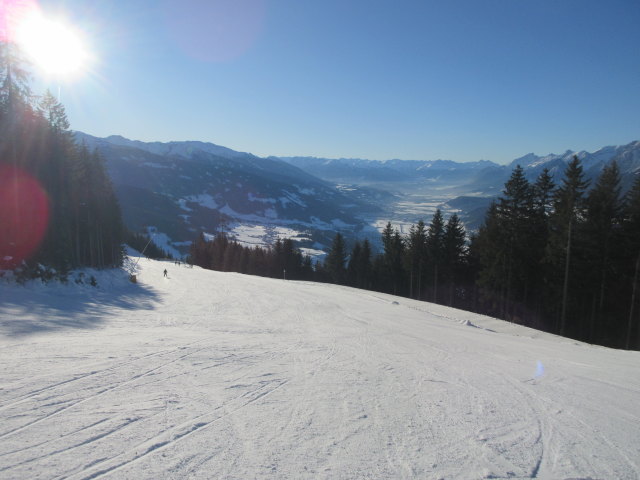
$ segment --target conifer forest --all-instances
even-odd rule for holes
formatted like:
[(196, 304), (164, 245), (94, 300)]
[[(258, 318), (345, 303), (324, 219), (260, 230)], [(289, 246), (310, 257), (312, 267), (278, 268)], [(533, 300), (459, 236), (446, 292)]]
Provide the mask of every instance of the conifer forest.
[(0, 48), (0, 194), (0, 250), (0, 269), (17, 269), (25, 276), (45, 266), (58, 274), (81, 266), (101, 268), (116, 266), (122, 263), (124, 231), (119, 207), (101, 156), (74, 142), (64, 107), (50, 91), (38, 96), (30, 90), (28, 70), (19, 50), (13, 44), (1, 43)]
[(283, 278), (329, 282), (394, 294), (486, 314), (519, 324), (588, 342), (617, 348), (636, 349), (640, 347), (640, 311), (638, 286), (640, 263), (640, 180), (623, 196), (617, 164), (609, 163), (593, 186), (585, 181), (579, 159), (575, 156), (567, 167), (560, 185), (555, 185), (546, 169), (533, 184), (527, 180), (521, 166), (514, 169), (501, 194), (491, 205), (478, 232), (468, 236), (456, 213), (445, 220), (440, 210), (436, 211), (428, 225), (420, 221), (404, 236), (389, 222), (382, 233), (383, 251), (375, 255), (368, 240), (357, 241), (349, 249), (340, 233), (336, 235), (324, 262), (313, 265), (308, 257), (303, 256), (290, 239), (280, 240), (270, 249), (245, 247), (221, 234), (208, 241), (201, 235), (191, 248), (190, 262), (205, 268)]

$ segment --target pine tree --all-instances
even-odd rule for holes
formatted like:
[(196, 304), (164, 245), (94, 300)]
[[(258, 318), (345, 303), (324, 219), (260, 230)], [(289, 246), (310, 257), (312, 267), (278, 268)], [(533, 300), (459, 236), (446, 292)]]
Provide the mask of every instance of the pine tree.
[(553, 194), (555, 187), (555, 185), (551, 176), (548, 168), (544, 168), (533, 186), (533, 201), (534, 207), (539, 216), (546, 218), (551, 214), (553, 207)]
[(324, 265), (333, 283), (344, 284), (346, 280), (346, 271), (345, 264), (347, 255), (343, 236), (338, 232), (335, 236), (330, 249), (325, 260)]
[(359, 288), (370, 288), (371, 266), (371, 249), (369, 241), (366, 238), (362, 243), (356, 241), (349, 257), (347, 269), (347, 284)]
[(362, 248), (360, 242), (356, 241), (352, 249), (351, 253), (349, 257), (346, 276), (348, 285), (356, 287), (358, 286), (358, 276), (359, 278), (358, 270), (360, 265), (362, 252)]
[(403, 290), (403, 285), (404, 271), (403, 262), (405, 246), (399, 231), (393, 228), (389, 221), (382, 233), (383, 253), (382, 259), (384, 266), (376, 270), (382, 277), (380, 278), (382, 290), (395, 294), (401, 294)]
[[(420, 299), (423, 277), (426, 272), (427, 250), (427, 227), (421, 219), (416, 225), (412, 225), (406, 243), (406, 262), (409, 275), (409, 297)], [(415, 294), (413, 289), (414, 283), (416, 287)]]
[(291, 279), (300, 279), (301, 275), (302, 257), (294, 242), (291, 238), (285, 238), (282, 243), (282, 270), (286, 272), (286, 278)]
[[(31, 176), (47, 194), (48, 201), (49, 225), (39, 251), (30, 261), (39, 262), (63, 271), (71, 267), (83, 266), (104, 267), (120, 265), (123, 256), (122, 247), (124, 236), (120, 210), (110, 180), (105, 171), (103, 161), (97, 153), (90, 154), (86, 149), (74, 143), (64, 107), (50, 92), (46, 92), (38, 102), (29, 90), (27, 69), (15, 45), (0, 44), (0, 162), (14, 166), (14, 172), (20, 171)], [(15, 204), (13, 213), (19, 217), (24, 206)]]
[[(624, 213), (623, 234), (623, 242), (625, 254), (622, 260), (629, 267), (625, 276), (625, 283), (631, 287), (626, 291), (630, 291), (630, 296), (627, 305), (628, 305), (627, 326), (625, 338), (625, 345), (628, 350), (635, 345), (635, 349), (640, 349), (640, 315), (637, 314), (640, 309), (638, 300), (640, 297), (640, 174), (636, 178), (630, 191), (627, 193)], [(633, 336), (634, 325), (636, 330), (636, 335)]]
[(548, 169), (546, 167), (538, 177), (533, 186), (533, 212), (531, 220), (531, 229), (532, 233), (529, 240), (530, 252), (530, 261), (532, 268), (530, 281), (534, 292), (530, 297), (529, 303), (538, 318), (543, 318), (543, 306), (548, 296), (548, 284), (551, 274), (548, 263), (545, 262), (545, 252), (549, 241), (550, 217), (553, 211), (553, 202), (555, 185)]
[(301, 280), (313, 280), (314, 270), (312, 260), (309, 255), (304, 255), (302, 260), (301, 273)]
[(506, 298), (509, 258), (509, 245), (503, 229), (503, 221), (499, 213), (497, 203), (493, 201), (486, 213), (484, 222), (480, 227), (473, 243), (478, 265), (478, 277), (477, 281), (484, 304), (485, 311), (489, 314), (504, 318), (506, 309)]
[(394, 230), (392, 226), (391, 222), (388, 222), (382, 232), (382, 240), (384, 255), (387, 256), (391, 256), (393, 247), (392, 243), (393, 243)]
[(371, 258), (371, 246), (369, 240), (365, 238), (363, 242), (357, 269), (357, 284), (358, 288), (362, 288), (371, 289), (371, 284), (372, 267)]
[(42, 248), (40, 254), (41, 263), (52, 265), (65, 270), (75, 264), (74, 249), (70, 249), (69, 245), (73, 242), (73, 217), (69, 214), (72, 210), (72, 193), (76, 186), (70, 173), (73, 169), (73, 164), (77, 159), (77, 148), (72, 139), (68, 121), (64, 107), (47, 91), (39, 103), (39, 110), (48, 127), (46, 161), (39, 170), (39, 176), (50, 197), (50, 227)]
[[(623, 211), (619, 170), (616, 162), (613, 161), (604, 168), (595, 185), (589, 193), (586, 199), (586, 216), (583, 228), (585, 243), (585, 258), (591, 266), (585, 272), (588, 289), (594, 301), (589, 324), (589, 341), (604, 341), (603, 335), (609, 338), (609, 344), (614, 344), (621, 333), (615, 324), (615, 312), (618, 308), (617, 302), (611, 302), (610, 290), (613, 282), (621, 273), (618, 269), (619, 263), (615, 260), (615, 247), (621, 244), (621, 231)], [(600, 331), (605, 325), (608, 331)]]
[(389, 263), (391, 267), (393, 289), (393, 293), (400, 295), (404, 293), (404, 285), (405, 273), (403, 265), (403, 260), (405, 249), (405, 243), (398, 229), (395, 229), (392, 239), (391, 246), (391, 254), (389, 259)]
[(466, 251), (466, 247), (465, 230), (458, 216), (454, 213), (449, 219), (445, 227), (443, 242), (444, 261), (443, 262), (445, 282), (448, 284), (448, 300), (447, 302), (450, 306), (454, 304), (454, 294), (456, 286), (456, 281), (464, 266)]
[(550, 218), (549, 242), (547, 247), (546, 260), (553, 270), (564, 272), (561, 278), (550, 278), (550, 289), (562, 291), (559, 308), (560, 313), (557, 331), (562, 335), (567, 334), (567, 319), (568, 313), (571, 309), (569, 296), (572, 280), (577, 279), (572, 273), (572, 249), (576, 247), (575, 230), (579, 228), (584, 219), (584, 194), (589, 184), (584, 178), (583, 168), (578, 157), (574, 156), (566, 168), (561, 186), (556, 191), (554, 197), (554, 211)]
[(29, 85), (30, 75), (28, 69), (28, 63), (20, 50), (15, 44), (3, 42), (0, 42), (0, 126), (0, 135), (4, 136), (19, 123), (21, 115), (31, 111), (30, 99), (32, 96)]
[(432, 289), (432, 302), (438, 303), (438, 295), (439, 277), (443, 262), (444, 242), (444, 220), (441, 212), (438, 208), (433, 216), (431, 223), (430, 223), (426, 239), (426, 250), (428, 257), (428, 264), (432, 274), (431, 278), (433, 282)]
[(521, 320), (527, 304), (532, 273), (535, 268), (531, 261), (532, 240), (538, 232), (532, 230), (534, 218), (534, 192), (532, 187), (525, 177), (522, 167), (517, 165), (510, 178), (505, 184), (505, 188), (502, 195), (498, 201), (498, 213), (501, 219), (501, 225), (505, 239), (505, 250), (503, 254), (506, 261), (506, 290), (505, 295), (506, 309), (504, 313), (507, 318)]
[(512, 321), (528, 323), (534, 321), (530, 311), (533, 294), (539, 287), (537, 274), (544, 244), (539, 239), (542, 221), (552, 184), (547, 171), (543, 173), (533, 187), (525, 177), (523, 168), (518, 165), (513, 171), (500, 197), (488, 210), (485, 219), (474, 241), (474, 248), (478, 264), (478, 282), (481, 287), (488, 312)]

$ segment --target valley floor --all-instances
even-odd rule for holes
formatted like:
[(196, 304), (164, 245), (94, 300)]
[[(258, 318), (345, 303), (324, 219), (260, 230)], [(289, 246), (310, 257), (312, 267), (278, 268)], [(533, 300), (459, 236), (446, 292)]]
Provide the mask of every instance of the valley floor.
[(595, 347), (466, 312), (382, 294), (331, 285), (293, 282), (202, 270), (141, 259), (136, 286), (112, 273), (98, 277), (99, 288), (0, 286), (0, 479), (377, 479), (574, 478), (637, 479), (640, 475), (640, 353)]

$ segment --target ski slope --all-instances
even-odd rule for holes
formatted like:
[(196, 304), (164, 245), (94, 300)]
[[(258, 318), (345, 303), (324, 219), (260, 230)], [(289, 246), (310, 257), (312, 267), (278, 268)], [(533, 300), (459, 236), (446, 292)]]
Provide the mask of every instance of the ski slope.
[(98, 273), (99, 288), (76, 286), (0, 286), (0, 479), (400, 479), (565, 478), (638, 479), (640, 470), (640, 354), (587, 345), (463, 311), (387, 295), (338, 286), (278, 280), (203, 270), (143, 259), (139, 262), (138, 285), (129, 284), (122, 273)]

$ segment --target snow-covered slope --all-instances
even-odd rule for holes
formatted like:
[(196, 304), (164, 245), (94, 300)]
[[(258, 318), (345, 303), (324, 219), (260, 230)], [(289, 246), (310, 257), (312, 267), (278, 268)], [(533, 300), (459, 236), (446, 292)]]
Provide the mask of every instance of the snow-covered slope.
[(136, 286), (113, 274), (97, 275), (99, 287), (0, 287), (0, 479), (263, 479), (375, 479), (576, 478), (636, 479), (640, 470), (640, 354), (591, 346), (446, 307), (337, 286), (284, 281), (208, 271), (141, 259)]

